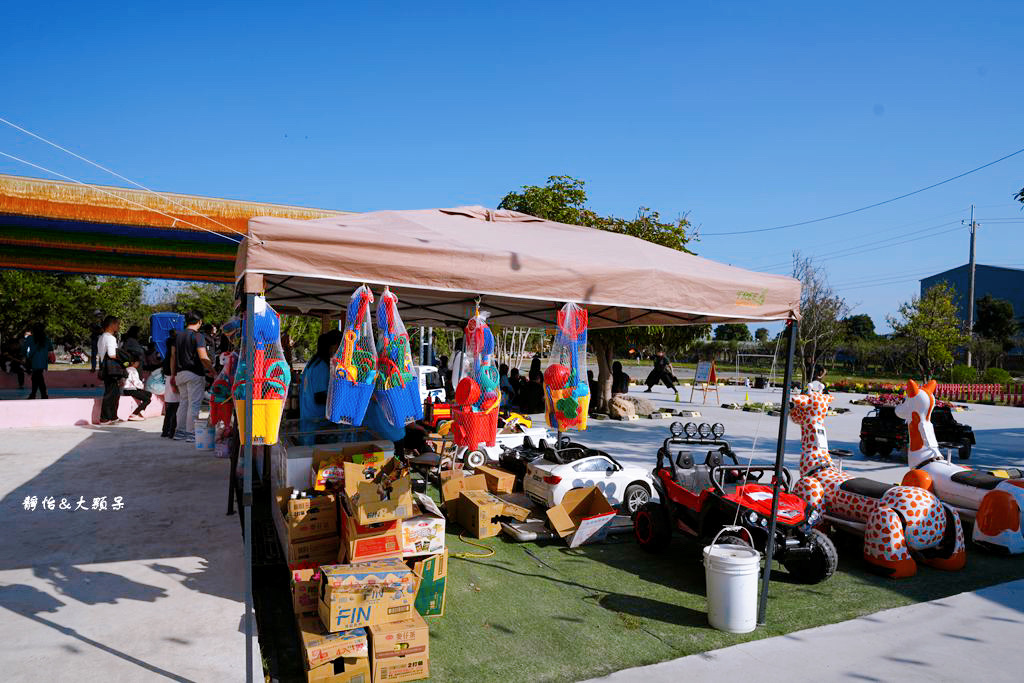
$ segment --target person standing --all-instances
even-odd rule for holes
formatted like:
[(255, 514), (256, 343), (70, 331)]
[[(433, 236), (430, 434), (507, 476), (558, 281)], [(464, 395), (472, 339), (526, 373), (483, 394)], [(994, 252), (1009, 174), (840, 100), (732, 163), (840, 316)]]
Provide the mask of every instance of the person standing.
[(330, 424), (326, 418), (327, 391), (329, 386), (331, 361), (340, 346), (343, 336), (339, 330), (331, 330), (318, 336), (316, 352), (302, 371), (299, 396), (300, 418), (300, 431), (304, 434), (303, 440), (306, 445), (312, 445), (315, 441), (315, 432)]
[(4, 343), (2, 359), (4, 367), (6, 372), (16, 375), (18, 383), (18, 390), (23, 389), (25, 383), (24, 360), (22, 345), (19, 340), (15, 338), (11, 338)]
[(120, 322), (117, 317), (108, 315), (103, 321), (102, 326), (103, 331), (97, 340), (98, 372), (100, 378), (104, 383), (104, 391), (101, 405), (100, 420), (100, 425), (110, 425), (118, 422), (117, 411), (121, 390), (121, 383), (127, 374), (117, 355), (118, 343), (115, 335), (119, 332)]
[(675, 385), (674, 377), (669, 359), (665, 355), (664, 351), (659, 349), (656, 353), (653, 363), (653, 368), (646, 381), (647, 388), (644, 393), (650, 393), (654, 385), (660, 382), (675, 392), (676, 400), (678, 400), (678, 390)]
[(99, 323), (95, 322), (90, 325), (90, 343), (91, 357), (90, 355), (91, 371), (96, 372), (98, 368), (98, 340), (103, 331), (102, 327)]
[(165, 380), (165, 387), (163, 396), (164, 404), (164, 417), (162, 427), (161, 438), (173, 438), (176, 432), (177, 416), (179, 405), (179, 396), (176, 389), (176, 384), (172, 370), (172, 365), (175, 354), (175, 345), (177, 333), (177, 329), (171, 329), (166, 341), (167, 357), (163, 359), (162, 370)]
[(44, 323), (35, 323), (31, 330), (31, 334), (26, 344), (26, 360), (31, 373), (31, 392), (28, 398), (35, 399), (38, 391), (42, 399), (48, 399), (48, 395), (44, 375), (48, 367), (53, 349), (52, 344), (46, 333)]
[(193, 312), (188, 312), (185, 317), (186, 328), (179, 332), (175, 341), (175, 354), (172, 360), (172, 369), (176, 387), (180, 397), (177, 418), (177, 427), (173, 439), (195, 443), (195, 422), (201, 406), (206, 385), (206, 376), (213, 376), (213, 366), (203, 334), (199, 330), (203, 322), (201, 316)]

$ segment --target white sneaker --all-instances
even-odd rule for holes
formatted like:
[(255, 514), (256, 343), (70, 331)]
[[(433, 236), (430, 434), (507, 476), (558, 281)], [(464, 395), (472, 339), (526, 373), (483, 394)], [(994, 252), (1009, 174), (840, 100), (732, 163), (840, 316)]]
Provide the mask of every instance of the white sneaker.
[(129, 421), (144, 421), (146, 418), (142, 415), (136, 414), (132, 414), (126, 419)]

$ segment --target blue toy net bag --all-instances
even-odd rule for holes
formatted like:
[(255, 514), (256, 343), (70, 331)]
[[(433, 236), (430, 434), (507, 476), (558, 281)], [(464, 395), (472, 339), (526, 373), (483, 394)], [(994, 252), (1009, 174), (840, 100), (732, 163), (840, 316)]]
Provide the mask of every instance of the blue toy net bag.
[(366, 285), (362, 285), (352, 294), (347, 310), (342, 342), (336, 354), (332, 359), (327, 398), (326, 416), (331, 422), (356, 426), (362, 424), (373, 391), (377, 368), (377, 356), (370, 311), (370, 307), (374, 300), (372, 292)]
[(575, 429), (582, 431), (586, 429), (589, 406), (591, 400), (586, 366), (588, 310), (569, 302), (558, 312), (556, 332), (549, 358), (550, 362), (544, 374), (546, 417), (549, 426), (560, 431)]
[[(253, 326), (254, 334), (254, 357), (251, 370), (241, 356), (237, 362), (232, 390), (240, 427), (245, 424), (245, 405), (246, 391), (251, 383), (253, 408), (252, 425), (254, 443), (269, 445), (276, 443), (281, 419), (291, 379), (291, 370), (284, 356), (280, 340), (280, 317), (262, 296), (255, 297)], [(247, 340), (243, 326), (240, 333), (242, 348), (246, 348)]]
[(385, 418), (392, 426), (399, 427), (423, 418), (423, 407), (420, 397), (418, 378), (413, 365), (408, 333), (399, 314), (397, 296), (385, 288), (377, 308), (378, 344), (378, 371), (374, 396), (381, 408)]

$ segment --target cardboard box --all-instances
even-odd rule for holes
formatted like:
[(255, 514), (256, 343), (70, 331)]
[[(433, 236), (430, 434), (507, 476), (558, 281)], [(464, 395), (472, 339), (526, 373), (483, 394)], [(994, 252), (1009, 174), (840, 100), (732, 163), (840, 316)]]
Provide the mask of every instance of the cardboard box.
[(371, 662), (374, 683), (399, 683), (424, 679), (429, 677), (429, 628), (421, 616), (414, 612), (408, 620), (370, 626), (371, 652)]
[(402, 550), (403, 557), (408, 557), (424, 555), (432, 555), (442, 552), (445, 547), (445, 518), (436, 504), (430, 497), (424, 494), (414, 493), (415, 502), (420, 513), (401, 522)]
[[(442, 484), (441, 489), (442, 502), (449, 520), (458, 520), (458, 501), (463, 490), (469, 490), (486, 491), (486, 477), (479, 475), (467, 476), (464, 470), (450, 470), (442, 473), (441, 480)], [(446, 477), (447, 472), (452, 472)]]
[(305, 563), (320, 565), (330, 565), (336, 562), (340, 546), (340, 538), (337, 534), (319, 539), (304, 540), (282, 546), (286, 553), (286, 560), (288, 564)]
[(299, 563), (288, 566), (291, 574), (290, 583), (294, 613), (297, 617), (317, 614), (317, 601), (320, 578), (319, 566), (311, 563)]
[(495, 494), (495, 497), (501, 500), (505, 503), (505, 507), (503, 511), (503, 516), (509, 517), (521, 522), (526, 521), (531, 515), (534, 504), (527, 494), (519, 493), (506, 493), (504, 494)]
[(323, 494), (311, 499), (291, 500), (292, 488), (278, 489), (275, 495), (282, 517), (281, 523), (288, 543), (294, 543), (302, 540), (320, 538), (338, 533), (337, 496), (333, 493)]
[(367, 658), (369, 654), (368, 638), (366, 629), (362, 628), (332, 633), (327, 632), (317, 616), (298, 618), (298, 629), (307, 669), (311, 670), (340, 657)]
[(414, 561), (409, 564), (416, 576), (417, 588), (414, 606), (421, 616), (443, 616), (444, 612), (448, 561), (448, 551), (446, 548), (442, 553)]
[(487, 486), (487, 490), (493, 493), (512, 493), (515, 485), (515, 474), (497, 467), (483, 465), (475, 468), (475, 473), (485, 475)]
[(356, 463), (345, 463), (345, 491), (350, 504), (349, 508), (360, 524), (371, 524), (393, 520), (400, 520), (413, 515), (413, 502), (411, 486), (411, 478), (407, 472), (401, 474), (401, 465), (394, 458), (381, 465), (377, 463), (364, 464)]
[(573, 548), (583, 544), (603, 540), (607, 534), (607, 530), (614, 518), (616, 513), (603, 494), (596, 486), (571, 490), (565, 494), (560, 505), (550, 508), (547, 512), (549, 523), (556, 533), (567, 541), (568, 545)]
[(313, 450), (310, 468), (310, 482), (315, 490), (319, 491), (328, 489), (328, 484), (319, 477), (321, 466), (334, 459), (336, 466), (328, 473), (336, 479), (335, 489), (341, 490), (343, 486), (344, 470), (342, 466), (343, 462), (368, 463), (375, 462), (381, 465), (394, 457), (393, 443), (386, 441), (365, 441), (327, 446), (319, 446)]
[(359, 524), (354, 515), (348, 511), (347, 507), (344, 503), (341, 508), (342, 520), (342, 535), (341, 550), (338, 556), (338, 561), (351, 563), (393, 558), (403, 557), (401, 523), (395, 520), (369, 525)]
[(307, 672), (307, 683), (371, 683), (371, 674), (370, 661), (368, 657), (347, 658), (347, 657), (327, 662)]
[(458, 522), (470, 536), (477, 538), (486, 538), (495, 536), (500, 533), (500, 525), (495, 519), (504, 513), (505, 503), (487, 491), (465, 490), (460, 493), (458, 505)]
[(415, 596), (415, 574), (399, 559), (390, 559), (343, 565), (321, 566), (321, 580), (318, 604), (318, 611), (322, 622), (329, 632), (341, 631), (408, 618), (413, 611)]

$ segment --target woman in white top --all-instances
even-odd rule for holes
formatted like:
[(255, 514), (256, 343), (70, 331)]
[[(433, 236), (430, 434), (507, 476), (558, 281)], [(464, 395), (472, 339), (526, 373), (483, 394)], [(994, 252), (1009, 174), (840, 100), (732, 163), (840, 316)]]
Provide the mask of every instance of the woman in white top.
[(126, 369), (127, 375), (124, 379), (122, 394), (136, 399), (139, 403), (138, 407), (127, 419), (131, 421), (140, 421), (145, 420), (144, 411), (148, 406), (152, 399), (152, 393), (144, 388), (145, 386), (139, 374), (138, 369), (142, 361), (139, 358), (133, 357)]
[(97, 342), (98, 370), (99, 377), (104, 381), (104, 391), (100, 414), (100, 425), (107, 425), (118, 423), (117, 412), (118, 405), (121, 394), (121, 383), (127, 374), (117, 357), (118, 344), (115, 336), (120, 330), (120, 320), (113, 316), (107, 316), (103, 322), (103, 331)]

